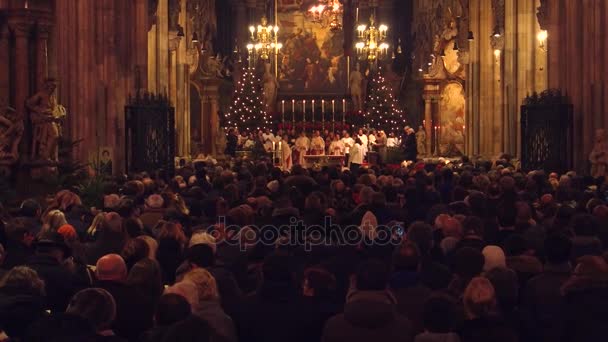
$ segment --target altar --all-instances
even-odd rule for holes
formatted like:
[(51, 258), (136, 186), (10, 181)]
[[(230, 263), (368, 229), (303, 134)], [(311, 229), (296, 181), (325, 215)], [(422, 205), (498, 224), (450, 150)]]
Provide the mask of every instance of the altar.
[(316, 166), (339, 166), (343, 165), (344, 159), (345, 157), (341, 155), (304, 155), (305, 164), (303, 166), (306, 168), (312, 168)]

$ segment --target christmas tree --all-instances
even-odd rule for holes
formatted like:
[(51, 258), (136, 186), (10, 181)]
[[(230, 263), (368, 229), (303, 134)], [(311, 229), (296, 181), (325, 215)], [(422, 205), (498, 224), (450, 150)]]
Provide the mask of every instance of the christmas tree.
[(233, 94), (233, 102), (225, 118), (224, 127), (238, 127), (241, 132), (244, 131), (249, 132), (269, 128), (271, 124), (270, 121), (270, 116), (266, 113), (261, 96), (261, 92), (259, 88), (260, 81), (253, 73), (251, 69), (245, 68)]
[(366, 110), (363, 115), (366, 124), (371, 128), (380, 129), (387, 132), (400, 131), (407, 122), (404, 112), (398, 105), (397, 101), (394, 97), (392, 88), (381, 73), (380, 67), (368, 84), (367, 98), (366, 105)]

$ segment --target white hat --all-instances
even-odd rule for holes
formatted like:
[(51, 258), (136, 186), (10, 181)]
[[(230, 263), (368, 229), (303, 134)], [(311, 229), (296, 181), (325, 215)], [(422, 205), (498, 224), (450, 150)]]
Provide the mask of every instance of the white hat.
[(216, 252), (217, 248), (216, 243), (216, 239), (210, 234), (206, 232), (196, 232), (192, 234), (189, 244), (189, 248), (190, 247), (200, 244), (204, 244), (209, 246), (212, 248), (214, 255)]

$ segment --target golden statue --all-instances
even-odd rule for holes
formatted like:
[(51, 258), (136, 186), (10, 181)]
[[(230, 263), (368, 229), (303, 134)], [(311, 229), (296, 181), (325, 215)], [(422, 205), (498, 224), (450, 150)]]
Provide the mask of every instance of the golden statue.
[(15, 109), (11, 107), (6, 107), (4, 114), (0, 114), (0, 164), (12, 164), (19, 159), (18, 146), (24, 133), (24, 126), (22, 117), (18, 115)]
[(363, 94), (362, 85), (364, 78), (360, 71), (360, 67), (359, 63), (357, 63), (354, 71), (351, 72), (349, 81), (351, 98), (356, 111), (360, 111), (363, 110)]
[(55, 92), (58, 82), (54, 79), (46, 79), (44, 83), (43, 89), (38, 92), (26, 101), (26, 106), (30, 112), (30, 117), (32, 124), (33, 132), (31, 156), (32, 160), (37, 160), (58, 161), (58, 142), (61, 135), (61, 128), (60, 123), (66, 115), (65, 108), (57, 103)]

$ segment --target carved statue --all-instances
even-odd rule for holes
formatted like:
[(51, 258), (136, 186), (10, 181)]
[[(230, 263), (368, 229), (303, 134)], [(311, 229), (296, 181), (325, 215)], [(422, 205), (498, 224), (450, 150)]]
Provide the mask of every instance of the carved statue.
[(596, 178), (599, 177), (606, 176), (606, 172), (608, 167), (608, 143), (606, 140), (606, 131), (603, 129), (596, 129), (595, 134), (595, 141), (593, 149), (589, 156), (589, 160), (592, 164), (591, 169), (591, 175)]
[(363, 108), (363, 100), (362, 85), (364, 78), (360, 70), (360, 66), (358, 62), (355, 68), (355, 70), (351, 72), (349, 81), (351, 97), (352, 101), (354, 105), (354, 109), (357, 111), (361, 111)]
[(18, 115), (15, 109), (11, 107), (6, 107), (5, 113), (0, 115), (0, 164), (13, 164), (19, 159), (18, 146), (23, 135), (24, 127), (22, 116)]
[(26, 101), (26, 106), (30, 113), (30, 117), (33, 128), (33, 135), (31, 157), (36, 160), (58, 161), (58, 142), (61, 135), (61, 128), (60, 124), (66, 115), (65, 108), (57, 103), (55, 92), (58, 82), (54, 79), (46, 79), (44, 83), (44, 88), (38, 92)]
[(279, 89), (279, 84), (276, 79), (274, 75), (271, 71), (271, 67), (270, 63), (265, 63), (265, 71), (262, 80), (263, 91), (264, 101), (265, 107), (267, 112), (271, 112), (275, 106), (276, 102), (278, 87)]
[(425, 155), (426, 153), (426, 134), (425, 129), (423, 126), (419, 126), (419, 129), (417, 133), (416, 131), (416, 135), (417, 149), (418, 155)]

